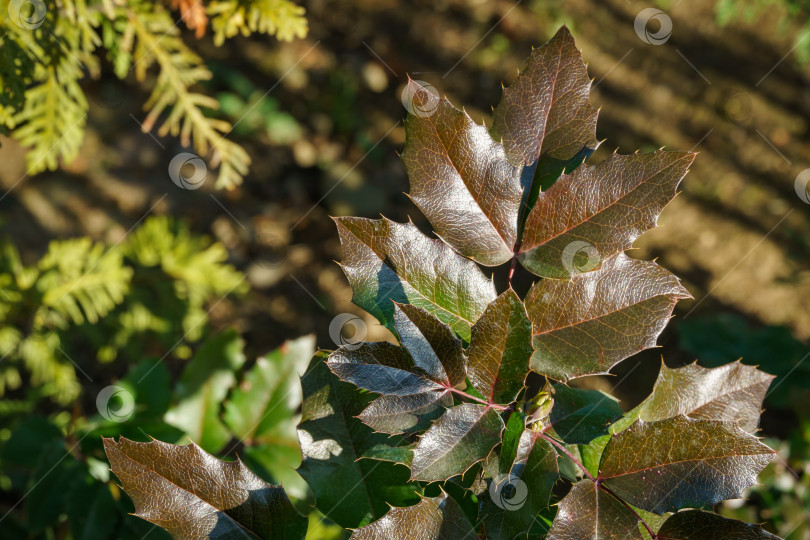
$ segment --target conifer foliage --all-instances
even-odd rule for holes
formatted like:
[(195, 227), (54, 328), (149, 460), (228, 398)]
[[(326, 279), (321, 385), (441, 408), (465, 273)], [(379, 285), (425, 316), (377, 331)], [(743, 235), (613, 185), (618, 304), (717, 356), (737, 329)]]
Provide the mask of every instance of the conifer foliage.
[[(635, 409), (624, 414), (612, 396), (567, 384), (579, 377), (602, 374), (631, 355), (654, 345), (678, 301), (690, 297), (678, 278), (654, 262), (633, 259), (624, 253), (639, 235), (653, 227), (692, 162), (694, 154), (663, 151), (625, 156), (614, 154), (596, 165), (581, 164), (596, 148), (596, 111), (589, 102), (590, 79), (569, 31), (563, 27), (549, 43), (531, 53), (527, 67), (506, 91), (489, 129), (412, 80), (409, 84), (418, 114), (408, 116), (403, 160), (411, 181), (411, 197), (430, 222), (439, 239), (430, 238), (412, 224), (360, 218), (336, 218), (344, 253), (342, 266), (354, 291), (353, 301), (393, 332), (399, 342), (349, 343), (332, 352), (318, 352), (302, 378), (303, 402), (298, 434), (304, 461), (298, 471), (312, 489), (316, 509), (360, 540), (414, 538), (454, 540), (536, 538), (718, 539), (774, 537), (757, 526), (732, 521), (703, 509), (725, 499), (741, 497), (775, 453), (754, 435), (771, 375), (738, 363), (709, 370), (696, 364), (674, 369), (663, 366), (652, 394)], [(114, 471), (134, 498), (140, 515), (158, 524), (195, 512), (194, 528), (172, 529), (179, 538), (225, 537), (217, 533), (236, 528), (253, 538), (300, 538), (301, 522), (275, 485), (244, 492), (243, 481), (221, 487), (226, 466), (200, 456), (198, 450), (151, 443), (135, 446), (107, 443)], [(162, 463), (139, 475), (131, 469), (160, 461), (182, 461), (219, 486), (217, 504), (204, 506), (206, 487), (197, 487), (176, 503), (149, 497), (172, 479)], [(518, 263), (539, 278), (523, 299), (510, 286), (499, 292), (478, 265), (508, 267), (509, 283)], [(545, 377), (545, 385), (526, 384), (530, 371)], [(253, 511), (267, 514), (261, 524)]]

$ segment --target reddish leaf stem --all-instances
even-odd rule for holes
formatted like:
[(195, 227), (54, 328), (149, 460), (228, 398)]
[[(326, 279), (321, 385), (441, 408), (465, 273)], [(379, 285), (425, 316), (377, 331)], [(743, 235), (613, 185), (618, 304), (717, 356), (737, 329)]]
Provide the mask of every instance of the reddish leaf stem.
[(652, 540), (656, 540), (658, 537), (651, 528), (638, 513), (635, 509), (609, 488), (603, 485), (600, 480), (594, 477), (587, 469), (580, 460), (575, 457), (564, 445), (542, 432), (538, 435), (559, 449), (580, 468), (587, 477), (596, 484), (596, 486), (612, 496), (628, 509), (646, 529), (650, 535)]
[(509, 407), (496, 404), (476, 397), (472, 395), (452, 387), (447, 389), (457, 394), (458, 395), (475, 401), (497, 410), (504, 411), (510, 408)]
[(511, 259), (511, 263), (509, 271), (507, 278), (507, 286), (511, 286), (512, 279), (514, 275), (516, 268), (517, 263), (517, 259), (516, 255)]
[(539, 436), (553, 445), (559, 449), (580, 468), (587, 477), (593, 482), (597, 482), (596, 478), (594, 478), (584, 465), (563, 445), (551, 437), (540, 431)]

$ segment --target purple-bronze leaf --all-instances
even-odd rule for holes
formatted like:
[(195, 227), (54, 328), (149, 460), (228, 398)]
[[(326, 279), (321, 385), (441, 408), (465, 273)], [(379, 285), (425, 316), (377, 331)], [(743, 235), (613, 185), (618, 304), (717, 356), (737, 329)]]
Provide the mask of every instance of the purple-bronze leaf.
[(618, 362), (644, 349), (655, 346), (656, 340), (668, 321), (676, 301), (690, 297), (676, 276), (652, 262), (631, 259), (622, 253), (605, 261), (599, 270), (576, 275), (568, 281), (546, 279), (534, 284), (527, 295), (525, 305), (532, 324), (534, 353), (531, 359), (531, 368), (538, 373), (563, 381), (585, 375), (605, 373)]
[(467, 352), (469, 377), (473, 387), (492, 403), (507, 404), (515, 400), (524, 384), (524, 380), (529, 369), (529, 359), (532, 353), (531, 340), (531, 326), (522, 303), (516, 293), (510, 288), (489, 305), (472, 329), (471, 343)]
[(715, 368), (704, 368), (695, 363), (671, 370), (663, 363), (652, 393), (639, 407), (639, 418), (645, 421), (656, 421), (680, 415), (685, 415), (690, 417), (729, 422), (733, 423), (745, 431), (752, 432), (756, 430), (764, 398), (774, 376), (739, 362), (735, 362)]
[(560, 501), (558, 511), (548, 535), (550, 539), (578, 540), (583, 539), (616, 540), (643, 540), (638, 526), (639, 522), (636, 516), (618, 500), (603, 490), (590, 480), (582, 480), (574, 485), (566, 496)]
[(650, 154), (613, 155), (594, 166), (583, 165), (571, 174), (561, 176), (546, 192), (541, 192), (527, 219), (520, 246), (519, 260), (523, 266), (539, 276), (566, 279), (575, 274), (596, 269), (602, 261), (631, 247), (634, 240), (644, 232), (656, 226), (658, 217), (663, 209), (675, 196), (677, 187), (695, 157), (693, 153), (658, 151)]
[(411, 304), (423, 308), (451, 327), (456, 334), (466, 342), (470, 340), (470, 328), (491, 301), (498, 297), (492, 281), (487, 279), (475, 263), (461, 256), (440, 240), (432, 240), (420, 232), (412, 223), (402, 224), (385, 219), (346, 218), (335, 218), (343, 249), (342, 267), (353, 289), (353, 302), (374, 316), (390, 330), (394, 332), (394, 301)]
[(568, 29), (563, 26), (549, 42), (532, 52), (526, 68), (508, 89), (504, 90), (502, 101), (494, 110), (492, 134), (496, 140), (502, 140), (511, 162), (515, 164), (533, 164), (542, 154), (560, 160), (568, 160), (586, 147), (594, 148), (598, 145), (595, 134), (598, 111), (589, 102), (591, 81), (587, 73), (587, 69)]
[(461, 474), (474, 464), (486, 458), (494, 446), (500, 442), (500, 435), (504, 428), (503, 420), (495, 410), (481, 405), (466, 403), (449, 409), (442, 417), (435, 421), (429, 430), (423, 434), (414, 450), (411, 479), (431, 482), (446, 480), (453, 476)]
[(698, 510), (686, 510), (674, 514), (665, 521), (657, 533), (657, 538), (661, 540), (780, 540), (779, 537), (764, 530), (761, 526), (723, 517), (719, 515)]
[[(485, 126), (475, 123), (464, 111), (456, 109), (447, 99), (441, 98), (429, 114), (409, 115), (406, 124), (406, 141), (402, 156), (410, 181), (411, 191), (409, 195), (431, 223), (437, 235), (460, 253), (482, 264), (490, 266), (501, 264), (511, 258), (517, 238), (518, 214), (523, 190), (521, 184), (521, 166), (510, 165), (501, 143), (493, 140)], [(427, 92), (417, 82), (409, 81), (409, 91), (415, 96)]]
[(117, 441), (105, 438), (103, 443), (113, 473), (118, 477), (127, 493), (132, 499), (138, 516), (169, 531), (174, 538), (242, 537), (252, 539), (272, 539), (298, 540), (306, 534), (307, 520), (296, 512), (283, 489), (266, 483), (247, 469), (241, 461), (221, 461), (194, 444), (179, 446), (154, 440), (148, 443), (135, 442), (122, 437)]
[(775, 452), (754, 437), (729, 423), (695, 419), (680, 416), (655, 422), (638, 422), (610, 439), (605, 449), (600, 463), (598, 479), (626, 501), (642, 509), (660, 514), (686, 507), (700, 507), (714, 504), (726, 499), (741, 497), (743, 490), (755, 484), (759, 473), (772, 459)]
[(412, 538), (422, 540), (475, 540), (477, 536), (473, 527), (458, 504), (443, 491), (440, 496), (433, 498), (424, 498), (414, 506), (401, 508), (393, 507), (380, 519), (370, 524), (353, 531), (350, 540), (384, 540)]

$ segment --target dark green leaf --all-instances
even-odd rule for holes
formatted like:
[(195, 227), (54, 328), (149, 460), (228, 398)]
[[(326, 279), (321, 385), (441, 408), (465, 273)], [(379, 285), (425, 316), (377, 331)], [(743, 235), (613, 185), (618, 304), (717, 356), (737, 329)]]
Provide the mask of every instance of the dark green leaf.
[(118, 515), (118, 510), (108, 485), (97, 481), (87, 474), (82, 482), (78, 482), (70, 491), (67, 510), (68, 518), (73, 540), (96, 540), (100, 538), (112, 538), (118, 525), (114, 516)]
[[(511, 165), (508, 161), (502, 144), (493, 140), (484, 125), (477, 124), (464, 112), (453, 107), (447, 99), (440, 99), (430, 114), (409, 115), (406, 124), (406, 141), (402, 156), (410, 181), (411, 191), (409, 195), (431, 223), (437, 235), (462, 254), (485, 265), (494, 266), (511, 259), (517, 237), (518, 214), (523, 189), (520, 181), (521, 167)], [(409, 93), (416, 99), (429, 92), (413, 81), (409, 81)]]
[(599, 479), (622, 498), (640, 508), (660, 514), (686, 507), (698, 507), (714, 504), (726, 499), (740, 497), (744, 489), (756, 483), (758, 474), (771, 460), (775, 452), (750, 435), (732, 424), (714, 421), (691, 419), (681, 416), (650, 423), (639, 422), (612, 437), (605, 448), (600, 465)]
[(485, 525), (488, 540), (511, 540), (520, 533), (527, 534), (542, 509), (548, 506), (552, 489), (559, 476), (557, 464), (557, 453), (549, 443), (539, 437), (539, 433), (525, 429), (519, 438), (516, 457), (510, 467), (494, 477), (487, 492), (482, 496), (481, 515)]
[(541, 193), (528, 216), (520, 245), (519, 260), (523, 266), (539, 276), (566, 279), (571, 276), (598, 268), (602, 261), (631, 247), (634, 240), (645, 231), (656, 226), (658, 216), (665, 206), (676, 195), (676, 188), (696, 154), (659, 151), (651, 154), (613, 155), (595, 166), (582, 166), (570, 175), (564, 175), (547, 191)]
[(470, 328), (487, 306), (497, 295), (492, 281), (486, 278), (474, 262), (464, 258), (443, 242), (426, 237), (412, 223), (400, 224), (386, 219), (374, 220), (359, 218), (335, 218), (344, 253), (342, 267), (353, 289), (353, 302), (373, 315), (390, 330), (394, 331), (394, 301), (412, 304), (428, 311), (448, 325), (467, 343), (470, 338)]
[(587, 444), (597, 437), (607, 434), (609, 425), (622, 417), (623, 412), (615, 398), (600, 391), (572, 388), (562, 384), (556, 384), (554, 388), (554, 401), (550, 416), (550, 421), (555, 431), (563, 441), (569, 444)]
[(295, 427), (290, 420), (302, 401), (299, 378), (305, 371), (315, 351), (315, 336), (306, 336), (298, 339), (286, 341), (282, 346), (263, 357), (258, 358), (253, 368), (245, 375), (244, 379), (232, 393), (225, 405), (223, 417), (226, 424), (235, 436), (248, 445), (265, 443), (271, 441), (276, 443), (282, 440), (296, 440)]
[(570, 281), (545, 279), (533, 285), (527, 296), (525, 305), (533, 327), (533, 345), (535, 350), (531, 359), (531, 368), (539, 373), (563, 381), (583, 375), (606, 373), (616, 363), (641, 350), (654, 346), (658, 336), (668, 321), (676, 302), (690, 296), (676, 277), (653, 262), (635, 260), (620, 254), (603, 262), (601, 269), (573, 276)]
[(675, 369), (669, 369), (663, 362), (652, 394), (640, 405), (639, 418), (645, 421), (660, 420), (680, 415), (684, 415), (694, 418), (732, 422), (745, 431), (751, 432), (756, 431), (764, 397), (774, 377), (753, 367), (737, 362), (712, 369), (703, 368), (695, 363)]
[(516, 293), (510, 288), (489, 305), (472, 329), (471, 343), (467, 352), (469, 377), (473, 387), (492, 403), (507, 404), (515, 400), (523, 385), (529, 366), (529, 359), (532, 353), (531, 340), (531, 326), (522, 303)]
[(413, 460), (413, 450), (415, 444), (400, 446), (391, 446), (387, 444), (378, 444), (366, 450), (362, 455), (361, 458), (375, 459), (404, 465), (410, 468)]
[(382, 519), (352, 532), (351, 540), (387, 540), (413, 538), (421, 540), (475, 540), (477, 536), (474, 529), (454, 499), (443, 493), (439, 497), (431, 498), (424, 498), (414, 506), (402, 508), (392, 508)]
[(34, 455), (38, 458), (38, 462), (30, 477), (31, 486), (26, 492), (24, 510), (30, 531), (34, 533), (38, 533), (55, 524), (61, 514), (66, 511), (71, 489), (86, 478), (87, 472), (83, 463), (76, 460), (66, 447), (63, 440), (53, 440), (44, 447), (37, 449)]
[(167, 530), (176, 538), (248, 538), (300, 540), (306, 532), (308, 520), (297, 513), (281, 487), (269, 485), (248, 470), (241, 461), (227, 462), (216, 459), (196, 445), (177, 446), (157, 441), (139, 443), (122, 438), (117, 442), (112, 439), (103, 440), (112, 471), (120, 480), (135, 504), (136, 515)]
[(549, 532), (549, 538), (560, 539), (639, 540), (643, 538), (638, 526), (639, 522), (635, 515), (613, 496), (598, 488), (595, 483), (589, 480), (582, 480), (574, 485), (570, 491), (559, 504), (558, 512)]
[(329, 369), (325, 361), (327, 352), (319, 352), (313, 359), (301, 383), (303, 390), (302, 420), (297, 429), (304, 461), (297, 472), (307, 481), (315, 495), (317, 509), (334, 522), (344, 527), (357, 527), (382, 516), (388, 509), (387, 503), (405, 505), (417, 499), (416, 492), (420, 486), (407, 483), (409, 474), (406, 468), (382, 461), (366, 459), (358, 460), (366, 450), (387, 442), (388, 436), (374, 432), (355, 417), (368, 403), (372, 396), (360, 393), (352, 384), (341, 382)]
[(662, 540), (779, 540), (777, 536), (765, 531), (761, 526), (726, 518), (712, 513), (695, 510), (688, 510), (673, 514), (661, 527), (658, 532), (658, 538)]
[(449, 327), (425, 310), (413, 305), (395, 303), (395, 327), (404, 348), (408, 350), (416, 366), (425, 372), (434, 380), (448, 386), (457, 386), (466, 379), (466, 362), (461, 341), (454, 335)]
[(235, 374), (245, 362), (245, 357), (242, 351), (243, 341), (234, 330), (229, 330), (206, 341), (186, 366), (178, 384), (175, 394), (177, 402), (165, 415), (165, 422), (184, 431), (190, 439), (209, 452), (218, 452), (231, 438), (231, 433), (220, 418), (221, 406), (231, 388), (235, 385), (236, 378)]
[(526, 69), (519, 75), (510, 88), (504, 90), (502, 101), (494, 110), (492, 133), (496, 140), (501, 139), (512, 163), (530, 165), (542, 155), (564, 160), (573, 157), (584, 147), (596, 148), (595, 130), (598, 112), (589, 102), (589, 94), (591, 83), (586, 67), (568, 29), (563, 26), (548, 43), (532, 52)]
[(503, 421), (495, 410), (477, 404), (465, 403), (450, 409), (432, 425), (430, 429), (422, 435), (415, 449), (411, 476), (413, 480), (434, 481), (442, 481), (456, 475), (464, 473), (469, 467), (486, 458), (494, 446), (500, 442), (500, 436), (504, 426)]

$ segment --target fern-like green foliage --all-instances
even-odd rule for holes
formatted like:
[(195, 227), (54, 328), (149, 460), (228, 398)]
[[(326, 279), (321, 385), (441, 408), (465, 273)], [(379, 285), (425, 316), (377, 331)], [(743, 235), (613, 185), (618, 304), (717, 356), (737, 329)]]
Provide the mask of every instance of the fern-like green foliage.
[(135, 360), (145, 353), (186, 357), (190, 354), (189, 344), (201, 339), (207, 327), (207, 304), (229, 294), (246, 292), (244, 276), (227, 263), (227, 252), (222, 245), (192, 234), (182, 224), (165, 217), (153, 217), (146, 221), (120, 244), (108, 246), (83, 238), (52, 242), (46, 254), (34, 265), (24, 266), (16, 249), (9, 241), (0, 244), (0, 358), (0, 394), (19, 388), (27, 377), (40, 396), (47, 396), (64, 405), (79, 396), (80, 387), (76, 372), (89, 356), (105, 363), (123, 355), (127, 360)]
[(227, 138), (231, 130), (229, 123), (210, 114), (218, 105), (216, 100), (194, 90), (198, 83), (210, 79), (211, 74), (204, 62), (180, 37), (178, 14), (200, 37), (210, 25), (216, 45), (237, 34), (248, 35), (258, 32), (286, 40), (304, 37), (308, 31), (303, 9), (288, 0), (226, 0), (207, 3), (179, 1), (174, 11), (162, 2), (150, 0), (11, 0), (8, 8), (0, 11), (0, 132), (10, 133), (27, 149), (28, 174), (54, 169), (76, 157), (82, 142), (88, 105), (80, 83), (85, 76), (100, 77), (100, 55), (106, 54), (121, 80), (134, 70), (137, 81), (146, 82), (155, 71), (151, 95), (145, 106), (148, 114), (142, 124), (144, 131), (150, 131), (158, 124), (157, 135), (179, 136), (184, 146), (193, 146), (196, 152), (220, 168), (216, 186), (229, 188), (239, 184), (248, 170), (250, 159), (244, 148)]

